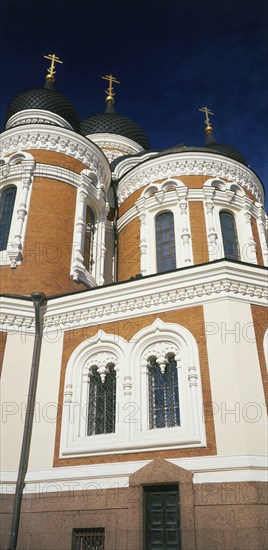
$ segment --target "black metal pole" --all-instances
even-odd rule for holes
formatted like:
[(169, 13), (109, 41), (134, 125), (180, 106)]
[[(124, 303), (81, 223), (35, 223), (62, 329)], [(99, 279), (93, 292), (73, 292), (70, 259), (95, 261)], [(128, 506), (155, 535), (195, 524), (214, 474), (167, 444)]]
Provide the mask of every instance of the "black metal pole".
[(25, 484), (25, 477), (27, 472), (30, 448), (33, 423), (39, 367), (42, 337), (41, 305), (44, 305), (46, 301), (46, 296), (42, 293), (36, 292), (31, 295), (31, 297), (34, 303), (35, 313), (35, 336), (29, 387), (25, 420), (19, 467), (17, 480), (13, 507), (12, 522), (9, 545), (8, 550), (16, 550), (19, 527), (21, 506), (23, 491)]

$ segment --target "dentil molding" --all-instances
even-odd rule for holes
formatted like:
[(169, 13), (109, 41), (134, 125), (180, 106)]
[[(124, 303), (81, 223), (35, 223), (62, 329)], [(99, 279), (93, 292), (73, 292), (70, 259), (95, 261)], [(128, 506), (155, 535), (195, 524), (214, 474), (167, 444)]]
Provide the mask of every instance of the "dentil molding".
[(8, 129), (13, 128), (17, 126), (29, 124), (48, 124), (58, 126), (72, 130), (74, 129), (72, 127), (65, 119), (58, 115), (49, 111), (40, 109), (27, 109), (19, 112), (10, 117), (7, 122), (5, 128)]
[(59, 152), (76, 159), (86, 165), (86, 167), (95, 172), (99, 180), (102, 181), (107, 190), (111, 180), (111, 174), (109, 164), (106, 157), (98, 147), (90, 140), (68, 129), (45, 125), (37, 124), (32, 124), (31, 126), (12, 128), (3, 132), (0, 137), (0, 156), (4, 156), (19, 151), (36, 149)]
[[(63, 331), (95, 325), (101, 323), (110, 322), (116, 325), (117, 321), (126, 319), (126, 322), (138, 323), (138, 316), (158, 313), (164, 311), (190, 307), (228, 298), (251, 304), (266, 306), (268, 297), (267, 280), (267, 270), (256, 266), (234, 263), (223, 260), (159, 275), (108, 287), (99, 287), (80, 294), (74, 294), (48, 300), (44, 321), (45, 335), (49, 332), (57, 332), (59, 338)], [(0, 325), (4, 331), (13, 332), (34, 332), (34, 313), (32, 304), (27, 301), (2, 296), (1, 303)]]

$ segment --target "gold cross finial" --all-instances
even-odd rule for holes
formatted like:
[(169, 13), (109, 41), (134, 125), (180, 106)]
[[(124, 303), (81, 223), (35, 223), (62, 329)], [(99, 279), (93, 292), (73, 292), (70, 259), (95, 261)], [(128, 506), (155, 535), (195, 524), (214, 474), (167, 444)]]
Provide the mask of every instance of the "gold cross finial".
[(106, 94), (107, 94), (106, 101), (110, 101), (114, 102), (114, 100), (113, 98), (115, 94), (113, 90), (113, 83), (120, 84), (120, 83), (115, 77), (110, 74), (111, 75), (102, 76), (102, 79), (106, 80), (109, 82), (109, 86), (107, 90), (105, 90)]
[(51, 62), (50, 68), (47, 69), (48, 73), (48, 74), (46, 77), (47, 80), (51, 80), (53, 83), (55, 79), (54, 76), (56, 72), (55, 67), (55, 62), (62, 64), (63, 62), (54, 54), (49, 54), (46, 56), (44, 56), (44, 58), (50, 60)]
[(206, 107), (201, 107), (203, 108), (199, 108), (199, 112), (200, 111), (205, 113), (205, 123), (207, 128), (212, 126), (211, 125), (209, 118), (208, 114), (209, 115), (214, 115), (214, 114), (210, 109)]

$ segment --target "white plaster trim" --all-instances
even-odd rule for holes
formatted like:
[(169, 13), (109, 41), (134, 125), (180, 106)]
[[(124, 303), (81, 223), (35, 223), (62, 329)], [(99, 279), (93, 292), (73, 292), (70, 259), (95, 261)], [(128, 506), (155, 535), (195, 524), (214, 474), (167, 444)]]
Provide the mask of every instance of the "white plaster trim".
[[(90, 464), (83, 466), (60, 467), (43, 470), (36, 470), (28, 471), (26, 475), (26, 481), (25, 494), (34, 493), (40, 493), (45, 494), (51, 492), (65, 491), (73, 494), (73, 491), (83, 491), (124, 487), (129, 487), (129, 476), (151, 462), (147, 460), (139, 461), (118, 462), (103, 464)], [(265, 456), (256, 456), (240, 455), (238, 456), (217, 456), (195, 457), (176, 459), (167, 459), (167, 461), (187, 470), (193, 472), (193, 483), (224, 483), (249, 481), (254, 482), (267, 482), (267, 460)], [(17, 471), (2, 471), (0, 485), (2, 494), (14, 494), (17, 475)]]
[(264, 193), (262, 185), (256, 174), (247, 167), (231, 159), (220, 155), (203, 152), (187, 152), (183, 153), (171, 153), (149, 159), (145, 162), (135, 167), (124, 175), (119, 182), (118, 189), (118, 201), (120, 206), (128, 196), (145, 185), (152, 183), (164, 178), (187, 175), (199, 175), (217, 178), (221, 178), (229, 180), (251, 191), (258, 201), (263, 204), (264, 200)]
[(29, 208), (35, 164), (34, 158), (27, 153), (19, 152), (9, 157), (0, 159), (0, 190), (2, 191), (10, 186), (14, 186), (17, 188), (16, 195), (11, 222), (6, 250), (0, 251), (0, 265), (10, 265), (11, 268), (14, 268), (21, 263), (21, 258), (24, 240), (28, 212)]
[[(268, 291), (267, 286), (267, 270), (256, 266), (236, 264), (223, 260), (222, 262), (196, 266), (184, 270), (161, 274), (156, 276), (106, 287), (102, 287), (80, 294), (74, 294), (56, 298), (48, 302), (44, 321), (46, 333), (55, 330), (61, 331), (95, 325), (104, 322), (115, 322), (122, 319), (127, 319), (168, 310), (179, 309), (224, 299), (228, 299), (265, 306), (267, 302)], [(1, 297), (1, 305), (0, 323), (3, 329), (9, 332), (24, 331), (28, 332), (33, 330), (34, 313), (30, 314), (28, 302), (13, 298)]]
[[(105, 247), (105, 225), (108, 205), (105, 201), (106, 194), (104, 189), (97, 180), (96, 175), (88, 170), (83, 170), (80, 175), (80, 180), (77, 192), (76, 207), (74, 225), (73, 244), (71, 268), (70, 273), (74, 280), (84, 282), (91, 287), (103, 285), (104, 281), (104, 261), (106, 248)], [(86, 266), (84, 262), (84, 247), (86, 223), (86, 212), (87, 204), (92, 209), (94, 216), (93, 257), (93, 264), (90, 271), (90, 266)]]
[(129, 155), (134, 155), (140, 152), (144, 151), (143, 147), (133, 140), (123, 136), (117, 134), (107, 133), (96, 133), (92, 134), (85, 136), (97, 144), (100, 148), (111, 162), (120, 156)]
[(3, 132), (0, 137), (0, 150), (2, 155), (6, 155), (12, 153), (23, 150), (41, 149), (64, 153), (67, 156), (75, 158), (85, 164), (89, 169), (95, 173), (107, 190), (110, 184), (111, 178), (111, 174), (109, 164), (105, 156), (99, 148), (92, 142), (86, 138), (68, 129), (38, 124), (33, 124), (26, 127), (13, 128)]
[[(201, 202), (206, 201), (208, 197), (214, 197), (217, 199), (217, 203), (222, 205), (224, 207), (228, 207), (230, 204), (230, 197), (221, 192), (215, 191), (215, 188), (211, 187), (207, 191), (206, 188), (200, 189), (189, 189), (183, 183), (182, 186), (176, 186), (179, 190), (183, 186), (187, 191), (187, 198), (188, 202), (194, 202), (198, 201)], [(155, 188), (155, 195), (159, 193), (158, 203), (159, 205), (162, 190), (162, 186), (166, 186), (167, 183), (174, 183), (175, 181), (179, 182), (179, 180), (173, 180), (169, 179), (162, 183), (163, 184), (156, 183), (146, 188), (137, 200), (135, 204), (142, 198), (146, 198), (148, 205), (153, 206), (156, 199), (148, 194), (151, 188)], [(120, 231), (131, 221), (137, 216), (136, 206), (134, 205), (121, 216), (117, 222), (118, 231)], [(244, 203), (242, 198), (235, 195), (231, 206), (237, 210), (243, 207)], [(252, 214), (257, 218), (257, 210), (252, 202)], [(174, 195), (174, 192), (169, 191), (168, 195), (173, 193), (174, 200), (178, 202), (178, 197)], [(265, 214), (265, 212), (262, 207), (263, 214)], [(152, 199), (150, 204), (149, 199)], [(230, 195), (233, 195), (232, 191)]]
[[(141, 272), (143, 276), (157, 272), (157, 256), (156, 252), (157, 248), (155, 225), (155, 219), (158, 214), (167, 211), (173, 213), (175, 244), (176, 268), (193, 264), (193, 256), (191, 236), (191, 229), (188, 205), (188, 189), (180, 180), (166, 180), (159, 186), (152, 185), (147, 187), (143, 192), (141, 197), (137, 200), (135, 204), (140, 220), (140, 244)], [(173, 189), (168, 191), (171, 187)]]
[(267, 372), (268, 372), (268, 327), (267, 329), (264, 336), (263, 343), (265, 359)]
[[(129, 425), (129, 440), (137, 447), (152, 449), (193, 447), (206, 446), (205, 426), (202, 420), (203, 412), (202, 394), (198, 347), (194, 337), (185, 327), (175, 323), (166, 323), (157, 318), (153, 323), (136, 333), (129, 342), (130, 364), (132, 368), (133, 385), (132, 402), (137, 405), (135, 422)], [(172, 428), (150, 429), (149, 424), (148, 391), (148, 369), (147, 358), (152, 352), (152, 346), (154, 350), (153, 354), (162, 353), (163, 349), (175, 351), (175, 358), (177, 366), (180, 412), (180, 425)]]
[(34, 177), (52, 178), (57, 180), (74, 186), (79, 188), (80, 182), (80, 174), (74, 172), (65, 168), (58, 166), (54, 165), (37, 163), (34, 172)]
[(150, 151), (141, 156), (135, 156), (124, 159), (121, 160), (115, 167), (113, 171), (113, 179), (119, 180), (118, 179), (120, 178), (126, 173), (137, 165), (145, 161), (158, 154), (158, 152), (156, 151)]
[[(203, 413), (201, 378), (197, 344), (192, 334), (186, 328), (174, 323), (165, 323), (157, 318), (151, 325), (140, 331), (128, 342), (118, 335), (107, 334), (101, 330), (93, 337), (82, 342), (73, 352), (68, 362), (65, 379), (60, 451), (60, 457), (67, 457), (115, 454), (119, 452), (123, 454), (133, 451), (154, 450), (206, 446), (205, 426), (202, 419)], [(144, 355), (152, 344), (157, 347), (176, 350), (181, 425), (170, 428), (149, 429), (147, 362), (144, 369)], [(107, 434), (88, 436), (87, 429), (89, 370), (91, 365), (96, 363), (99, 354), (112, 357), (116, 372), (116, 402), (117, 406), (115, 432)]]
[(264, 265), (268, 266), (268, 244), (267, 242), (268, 216), (265, 211), (263, 207), (260, 203), (256, 203), (253, 207), (252, 212), (257, 221), (257, 224), (259, 236), (262, 252), (263, 257)]
[(54, 125), (73, 130), (73, 128), (65, 119), (58, 115), (50, 111), (39, 109), (27, 109), (19, 112), (10, 117), (7, 122), (5, 128), (8, 129), (13, 128), (20, 125), (35, 124), (49, 124)]
[(257, 264), (256, 245), (253, 236), (251, 224), (251, 219), (253, 208), (253, 202), (245, 194), (242, 196), (237, 196), (235, 192), (229, 189), (219, 190), (212, 186), (208, 186), (206, 182), (203, 188), (205, 197), (204, 206), (204, 210), (207, 232), (209, 257), (210, 261), (216, 260), (225, 257), (220, 218), (220, 212), (223, 210), (228, 211), (233, 214), (236, 225), (239, 249), (240, 257), (241, 261), (253, 263)]
[[(60, 457), (115, 453), (115, 449), (122, 451), (124, 447), (126, 426), (122, 418), (124, 396), (123, 387), (124, 374), (126, 374), (123, 367), (127, 359), (127, 342), (123, 339), (99, 330), (95, 336), (82, 342), (73, 352), (68, 362), (65, 379), (60, 451)], [(97, 363), (100, 356), (112, 358), (116, 373), (116, 394), (117, 410), (115, 428), (115, 433), (87, 436), (87, 419), (89, 379), (89, 372), (92, 365)]]

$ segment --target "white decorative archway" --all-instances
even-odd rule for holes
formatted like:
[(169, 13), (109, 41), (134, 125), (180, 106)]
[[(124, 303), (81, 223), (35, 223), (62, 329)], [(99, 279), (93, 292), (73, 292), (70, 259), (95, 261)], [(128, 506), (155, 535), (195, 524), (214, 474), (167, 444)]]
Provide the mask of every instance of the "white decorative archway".
[(126, 341), (118, 335), (108, 334), (100, 329), (95, 336), (82, 342), (73, 352), (69, 359), (66, 370), (64, 389), (61, 442), (61, 456), (77, 456), (111, 452), (122, 444), (124, 440), (124, 425), (120, 420), (120, 408), (118, 404), (116, 428), (115, 433), (87, 436), (88, 387), (90, 370), (93, 366), (97, 366), (101, 375), (105, 377), (107, 364), (113, 363), (116, 372), (117, 402), (124, 396), (124, 384), (127, 373), (124, 369), (124, 360), (128, 350)]
[[(183, 326), (173, 323), (166, 323), (157, 318), (152, 324), (137, 333), (130, 342), (132, 346), (130, 359), (131, 363), (131, 373), (133, 380), (133, 401), (139, 404), (139, 422), (133, 424), (131, 439), (141, 446), (159, 449), (163, 448), (191, 446), (201, 446), (205, 444), (205, 430), (202, 420), (202, 400), (201, 377), (197, 344), (192, 334)], [(164, 363), (165, 355), (170, 352), (174, 354), (177, 365), (180, 407), (181, 426), (177, 427), (153, 430), (149, 430), (148, 385), (148, 355), (153, 354)]]

